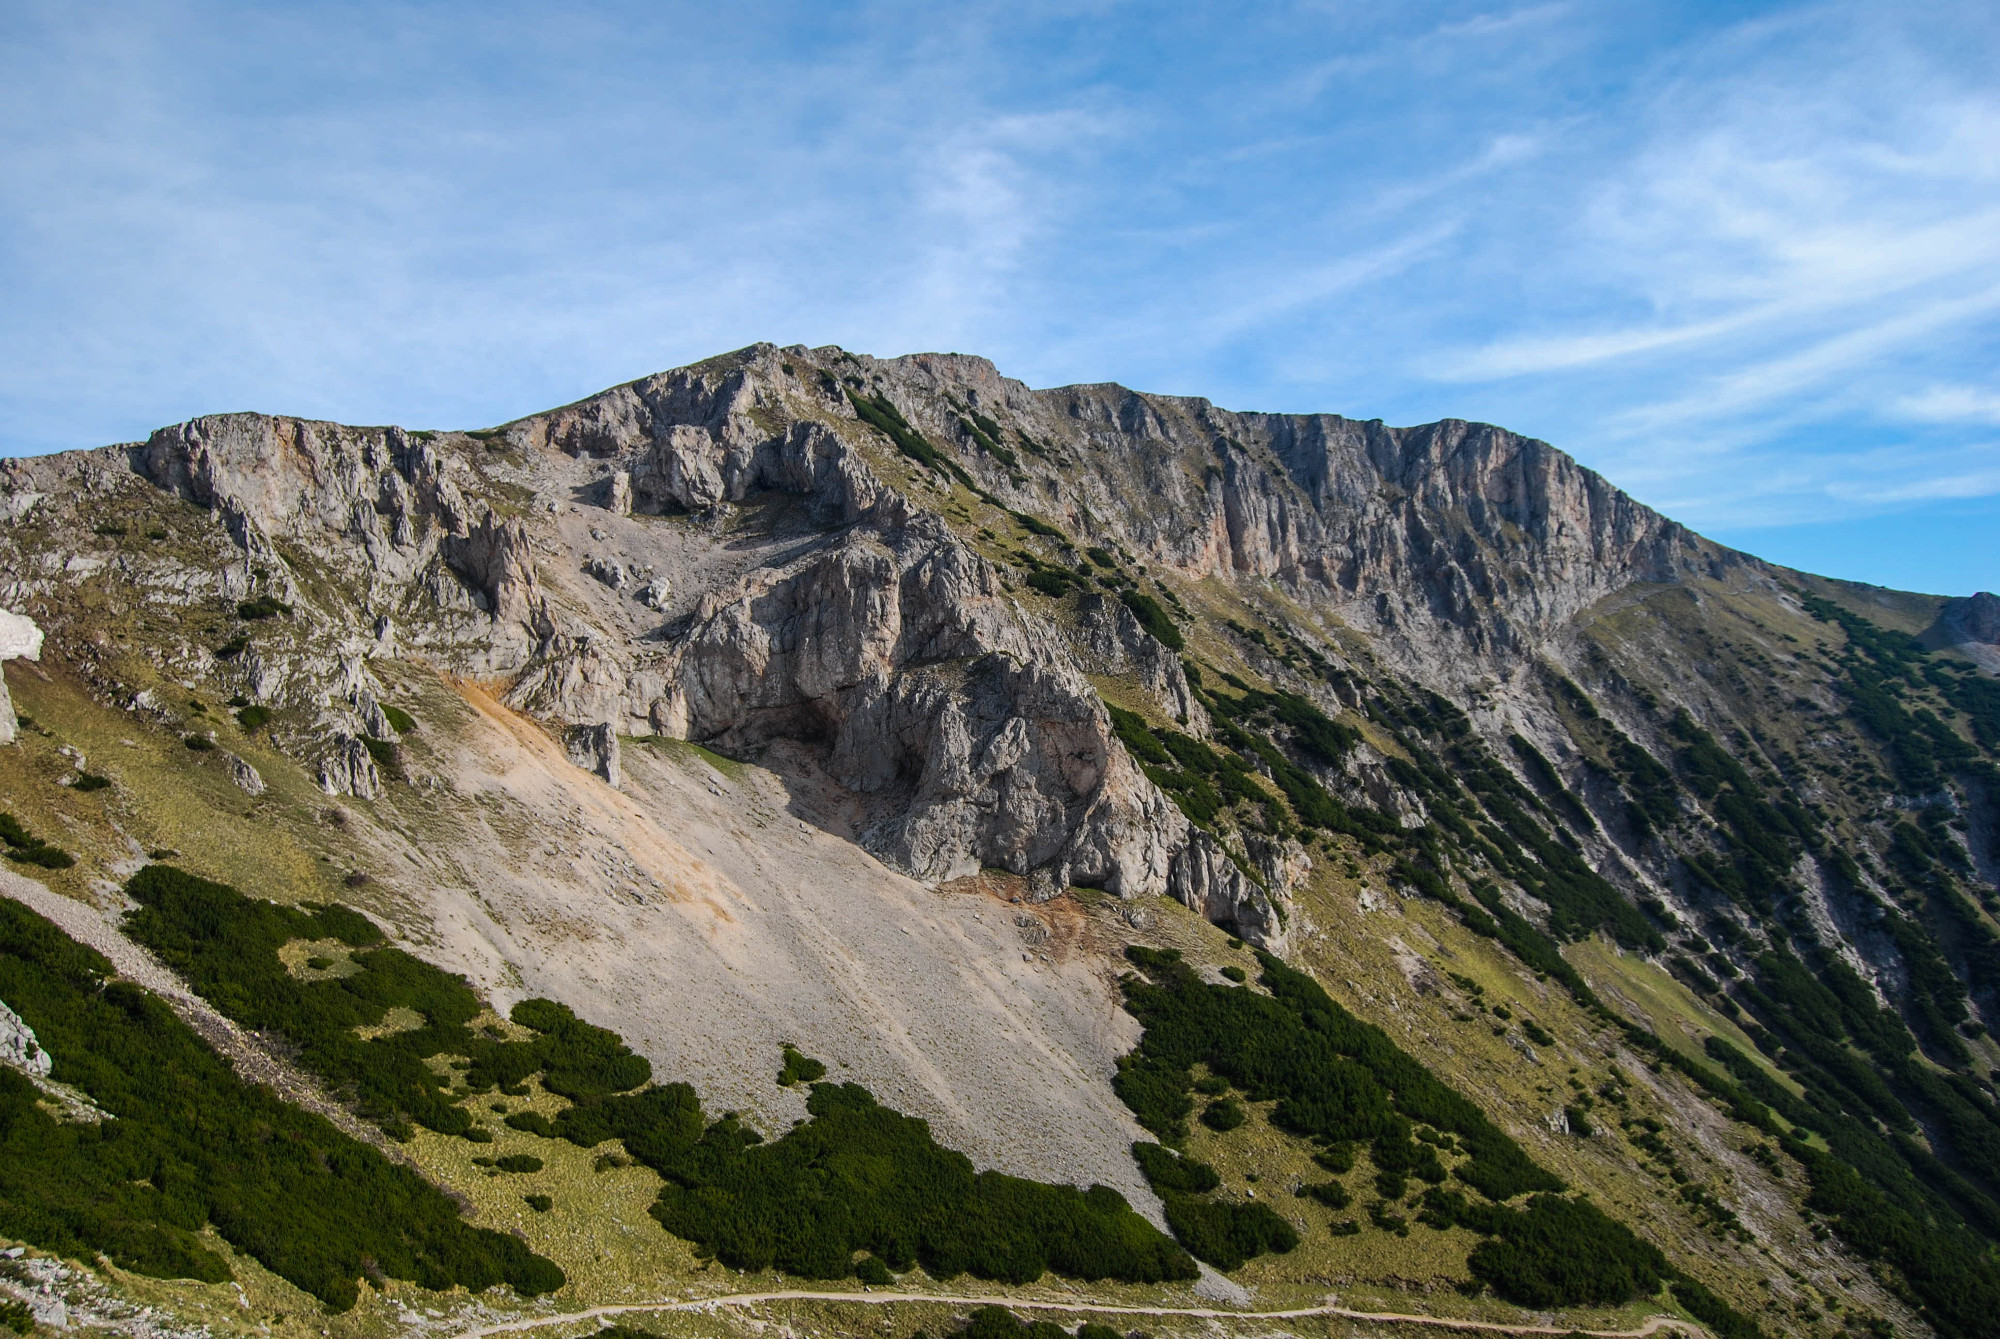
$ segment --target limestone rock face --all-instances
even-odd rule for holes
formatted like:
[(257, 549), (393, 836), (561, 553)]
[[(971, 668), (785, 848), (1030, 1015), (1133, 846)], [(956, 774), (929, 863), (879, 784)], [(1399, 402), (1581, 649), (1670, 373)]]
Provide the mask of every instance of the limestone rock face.
[[(1100, 582), (1178, 603), (1163, 581), (1240, 591), (1334, 627), (1360, 629), (1395, 667), (1449, 687), (1507, 667), (1586, 606), (1635, 582), (1665, 582), (1743, 561), (1653, 514), (1547, 445), (1490, 427), (1450, 421), (1407, 430), (1329, 416), (1243, 414), (1106, 385), (1030, 390), (979, 358), (933, 354), (883, 361), (844, 352), (757, 346), (477, 434), (418, 433), (243, 414), (192, 419), (130, 448), (0, 464), (10, 516), (43, 517), (56, 499), (115, 492), (133, 478), (208, 511), (207, 555), (146, 576), (184, 604), (272, 597), (289, 612), (255, 625), (227, 661), (193, 643), (174, 655), (230, 693), (320, 711), (320, 733), (287, 742), (330, 795), (375, 796), (386, 783), (362, 736), (390, 739), (369, 661), (389, 655), (492, 683), (507, 705), (547, 721), (577, 764), (617, 783), (619, 734), (662, 734), (742, 755), (805, 756), (859, 818), (857, 839), (883, 862), (930, 881), (996, 866), (1029, 876), (1039, 896), (1086, 884), (1127, 896), (1166, 892), (1259, 944), (1283, 942), (1285, 898), (1310, 867), (1302, 848), (1196, 828), (1125, 753), (1098, 690), (1109, 683), (1196, 737), (1212, 728), (1177, 656)], [(1418, 825), (1424, 810), (1365, 744), (1334, 769), (1304, 760), (1333, 792)], [(1085, 591), (1054, 606), (1020, 588), (1025, 542)], [(50, 606), (99, 559), (72, 553), (15, 589)], [(857, 402), (890, 406), (926, 445), (905, 450), (856, 415)], [(1323, 707), (1340, 709), (1342, 646), (1320, 637)], [(1278, 644), (1260, 640), (1242, 653), (1281, 680)], [(973, 433), (969, 414), (1008, 424), (998, 438)]]
[(0, 661), (17, 658), (39, 661), (44, 637), (42, 631), (30, 617), (0, 609)]
[(609, 724), (571, 727), (565, 734), (565, 751), (572, 763), (598, 776), (614, 787), (620, 785), (621, 773), (620, 748), (617, 735)]
[(371, 754), (361, 739), (351, 734), (335, 733), (327, 742), (319, 760), (318, 779), (321, 790), (329, 796), (347, 795), (372, 800), (380, 794), (382, 782), (380, 772)]
[(2000, 645), (2000, 598), (1989, 592), (1981, 591), (1963, 600), (1952, 602), (1947, 614), (1953, 618), (1969, 640), (1991, 645)]
[(1933, 627), (1925, 636), (1926, 645), (1944, 644), (1952, 646), (1989, 673), (2000, 673), (2000, 597), (1982, 590), (1969, 597), (1947, 600), (1940, 609)]
[(1185, 723), (1192, 734), (1207, 733), (1207, 714), (1192, 693), (1178, 657), (1143, 629), (1131, 611), (1118, 599), (1094, 593), (1081, 598), (1079, 622), (1071, 637), (1079, 660), (1090, 672), (1132, 676), (1168, 716)]
[(0, 1063), (35, 1077), (47, 1077), (53, 1069), (52, 1057), (41, 1048), (32, 1027), (0, 1001)]
[(1286, 926), (1268, 890), (1258, 886), (1209, 833), (1197, 830), (1178, 854), (1172, 866), (1168, 892), (1181, 903), (1216, 924), (1229, 928), (1246, 941), (1282, 954), (1286, 945)]
[(533, 552), (525, 524), (519, 519), (502, 519), (489, 509), (467, 534), (449, 536), (443, 552), (449, 565), (466, 579), (496, 623), (527, 624), (536, 614), (537, 581)]
[(232, 781), (249, 795), (259, 796), (265, 793), (266, 785), (261, 775), (253, 765), (239, 756), (232, 753), (225, 753), (224, 757), (229, 768)]
[[(43, 633), (33, 620), (25, 616), (0, 609), (0, 663), (13, 658), (39, 660), (43, 641)], [(0, 744), (13, 743), (18, 734), (17, 718), (4, 675), (4, 669), (0, 669)]]

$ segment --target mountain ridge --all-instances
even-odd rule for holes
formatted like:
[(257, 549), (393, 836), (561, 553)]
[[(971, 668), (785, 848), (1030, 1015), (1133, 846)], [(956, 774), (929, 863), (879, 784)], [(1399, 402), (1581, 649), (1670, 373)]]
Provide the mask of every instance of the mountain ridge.
[[(1753, 1141), (1826, 1136), (1909, 1202), (1975, 1218), (1993, 1189), (1990, 1015), (1995, 786), (1977, 639), (1982, 603), (1852, 591), (1718, 546), (1639, 504), (1547, 443), (1455, 419), (1403, 430), (1329, 415), (1254, 415), (1102, 385), (1029, 390), (980, 358), (755, 346), (475, 433), (367, 429), (256, 414), (200, 417), (124, 446), (4, 464), (0, 601), (46, 628), (45, 680), (13, 680), (90, 750), (30, 730), (12, 806), (79, 849), (80, 872), (49, 875), (73, 896), (101, 899), (155, 847), (188, 846), (197, 869), (283, 901), (354, 900), (502, 1004), (543, 992), (615, 1027), (658, 1065), (778, 1129), (793, 1113), (754, 1057), (784, 1041), (865, 1067), (868, 1083), (988, 1165), (1058, 1181), (1100, 1180), (1158, 1212), (1125, 1147), (1138, 1131), (1109, 1084), (1139, 1025), (1118, 1004), (1118, 940), (1160, 938), (1217, 971), (1228, 934), (1299, 961), (1370, 1022), (1448, 1032), (1491, 1020), (1491, 1042), (1423, 1050), (1463, 1083), (1485, 1074), (1493, 1116), (1726, 1281), (1753, 1240), (1801, 1267), (1822, 1247), (1740, 1129)], [(1682, 1152), (1628, 1118), (1615, 1153), (1565, 1145), (1539, 1075), (1552, 1045), (1594, 1084), (1647, 1065)], [(1809, 1264), (1817, 1295), (1958, 1334), (1938, 1297), (1877, 1283), (1851, 1258)], [(1800, 1028), (1799, 960), (1840, 996), (1822, 1031), (1889, 1067), (1895, 1090), (1879, 1096)], [(1720, 1168), (1670, 1210), (1628, 1201), (1627, 1156), (1656, 1169)], [(1217, 1134), (1226, 1194), (1254, 1198), (1253, 1164)], [(692, 1015), (645, 984), (660, 978), (727, 1005)], [(72, 782), (112, 758), (109, 798), (89, 801)], [(122, 756), (115, 720), (152, 732)]]

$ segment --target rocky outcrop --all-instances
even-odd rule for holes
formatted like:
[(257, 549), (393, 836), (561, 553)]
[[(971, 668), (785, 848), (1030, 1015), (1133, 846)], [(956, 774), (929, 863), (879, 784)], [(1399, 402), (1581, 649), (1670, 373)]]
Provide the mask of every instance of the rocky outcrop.
[[(33, 619), (0, 608), (0, 666), (11, 659), (39, 660), (43, 643), (43, 633)], [(18, 724), (10, 693), (4, 675), (4, 669), (0, 668), (0, 744), (12, 743), (17, 738)]]
[(318, 763), (318, 783), (322, 791), (329, 796), (347, 795), (363, 799), (374, 799), (381, 793), (382, 780), (378, 766), (363, 740), (351, 734), (336, 732), (325, 743)]
[(621, 779), (620, 747), (616, 731), (608, 724), (572, 726), (565, 732), (565, 752), (573, 764), (598, 776), (614, 787), (619, 786)]
[[(370, 656), (400, 655), (501, 684), (506, 702), (556, 725), (577, 764), (617, 783), (619, 733), (663, 733), (750, 755), (780, 741), (806, 747), (864, 817), (860, 840), (883, 861), (927, 880), (998, 866), (1028, 876), (1039, 894), (1078, 884), (1174, 896), (1259, 943), (1283, 939), (1285, 896), (1309, 868), (1300, 849), (1199, 833), (1124, 753), (1089, 676), (1118, 680), (1197, 736), (1211, 728), (1180, 662), (1116, 596), (1090, 590), (1055, 617), (1011, 586), (1007, 541), (963, 512), (966, 482), (998, 526), (1022, 525), (1048, 561), (1144, 591), (1138, 579), (1265, 590), (1327, 626), (1356, 626), (1442, 682), (1468, 681), (1613, 589), (1734, 562), (1540, 442), (1458, 421), (1405, 430), (1328, 416), (1242, 414), (1105, 385), (1033, 391), (977, 358), (935, 354), (879, 362), (839, 351), (754, 347), (477, 434), (423, 434), (242, 414), (193, 419), (121, 454), (7, 465), (8, 496), (46, 498), (121, 466), (209, 511), (239, 560), (176, 575), (187, 598), (274, 596), (291, 608), (221, 664), (202, 646), (187, 653), (236, 692), (322, 711), (322, 736), (298, 743), (327, 793), (373, 797), (384, 782), (368, 743), (395, 738), (371, 692)], [(1322, 778), (1332, 790), (1416, 824), (1425, 816), (1364, 745)], [(891, 406), (927, 443), (901, 446), (856, 418), (856, 401)], [(1313, 654), (1337, 665), (1347, 651), (1321, 636)]]
[(248, 761), (233, 753), (225, 752), (223, 756), (228, 767), (232, 781), (242, 790), (253, 797), (263, 795), (266, 790), (266, 784), (257, 769)]
[[(925, 879), (941, 880), (996, 866), (1066, 887), (1075, 882), (1130, 896), (1164, 890), (1170, 853), (1185, 824), (1115, 743), (1103, 705), (1048, 628), (1040, 628), (1004, 593), (999, 574), (934, 518), (897, 509), (786, 568), (760, 573), (729, 601), (705, 600), (652, 671), (628, 681), (660, 695), (626, 707), (670, 733), (746, 753), (782, 737), (823, 744), (827, 773), (877, 815), (861, 840), (882, 859)], [(579, 656), (570, 670), (582, 693), (592, 674)]]
[(1179, 658), (1143, 629), (1134, 615), (1121, 601), (1105, 595), (1092, 594), (1081, 597), (1078, 621), (1070, 639), (1078, 659), (1090, 672), (1130, 678), (1170, 717), (1183, 723), (1193, 734), (1206, 735), (1208, 727), (1207, 714), (1192, 693)]
[(35, 1034), (25, 1021), (12, 1011), (4, 1002), (0, 1002), (0, 1064), (37, 1078), (46, 1078), (52, 1071), (52, 1058), (40, 1046)]
[(1286, 943), (1286, 923), (1275, 900), (1207, 832), (1195, 830), (1173, 861), (1167, 893), (1199, 915), (1234, 932), (1246, 941), (1282, 953)]
[(1953, 647), (1990, 673), (2000, 673), (2000, 597), (1982, 590), (1969, 597), (1952, 599), (1944, 602), (1931, 629), (1924, 635), (1925, 645)]
[(496, 623), (524, 626), (536, 621), (539, 596), (533, 550), (525, 524), (518, 518), (502, 518), (489, 508), (467, 534), (450, 536), (444, 547), (444, 560), (464, 578), (475, 593), (480, 607), (491, 615)]

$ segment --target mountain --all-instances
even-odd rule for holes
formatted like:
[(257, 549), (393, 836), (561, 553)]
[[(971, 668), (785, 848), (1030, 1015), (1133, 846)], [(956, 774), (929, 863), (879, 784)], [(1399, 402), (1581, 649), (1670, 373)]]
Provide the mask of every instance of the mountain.
[(112, 1328), (214, 1332), (371, 1334), (601, 1316), (661, 1336), (691, 1322), (657, 1305), (712, 1299), (704, 1326), (819, 1333), (1018, 1332), (975, 1299), (1007, 1297), (1027, 1319), (1191, 1333), (1224, 1312), (1319, 1310), (1285, 1323), (1338, 1330), (1390, 1313), (1607, 1330), (1690, 1316), (1716, 1335), (1989, 1334), (2000, 1304), (2000, 1049), (1985, 1028), (1999, 1002), (2000, 601), (1909, 595), (1791, 572), (1712, 543), (1642, 506), (1549, 445), (1490, 426), (1246, 413), (1104, 385), (1031, 390), (979, 358), (756, 346), (488, 430), (407, 432), (242, 413), (194, 419), (136, 443), (0, 465), (0, 645), (19, 726), (0, 773), (10, 865), (0, 876), (0, 1232), (27, 1247), (0, 1285)]

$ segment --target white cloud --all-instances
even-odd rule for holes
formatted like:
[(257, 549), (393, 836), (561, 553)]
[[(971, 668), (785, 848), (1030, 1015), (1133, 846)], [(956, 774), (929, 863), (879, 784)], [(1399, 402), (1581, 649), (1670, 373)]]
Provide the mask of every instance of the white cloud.
[(1933, 384), (1920, 391), (1898, 397), (1892, 405), (1893, 413), (1926, 422), (2000, 424), (2000, 391), (1981, 387), (1953, 384)]

